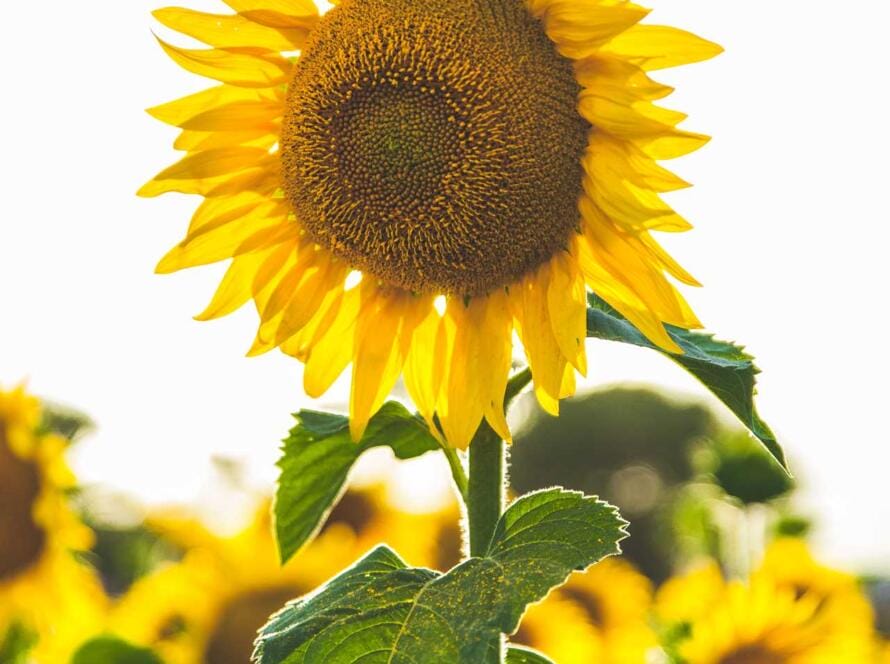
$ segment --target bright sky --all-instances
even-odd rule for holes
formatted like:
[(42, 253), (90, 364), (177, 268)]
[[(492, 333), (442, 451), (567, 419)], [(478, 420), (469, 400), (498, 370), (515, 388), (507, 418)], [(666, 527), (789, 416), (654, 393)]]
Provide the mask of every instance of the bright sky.
[[(80, 2), (14, 3), (4, 11), (8, 29), (0, 43), (4, 67), (2, 213), (0, 220), (0, 382), (7, 386), (28, 378), (32, 390), (90, 412), (99, 431), (76, 452), (75, 465), (84, 481), (126, 489), (152, 502), (192, 499), (206, 489), (213, 454), (245, 460), (259, 482), (272, 479), (278, 443), (291, 424), (289, 414), (304, 405), (299, 364), (274, 353), (256, 360), (242, 357), (255, 333), (255, 314), (247, 308), (222, 322), (196, 323), (190, 318), (207, 303), (224, 268), (215, 266), (164, 277), (152, 275), (155, 261), (182, 236), (195, 201), (178, 196), (142, 201), (133, 195), (140, 184), (173, 160), (172, 131), (147, 117), (141, 109), (199, 89), (204, 84), (166, 60), (152, 37), (149, 12), (159, 0), (101, 0), (88, 9)], [(673, 165), (695, 188), (673, 195), (671, 202), (698, 227), (693, 232), (663, 241), (707, 287), (688, 294), (702, 320), (719, 335), (744, 341), (760, 361), (760, 410), (779, 434), (805, 484), (805, 505), (822, 524), (818, 545), (830, 559), (873, 567), (890, 555), (890, 499), (886, 498), (890, 445), (886, 415), (890, 361), (881, 344), (887, 321), (888, 166), (886, 27), (890, 24), (890, 4), (885, 0), (853, 0), (843, 4), (803, 0), (724, 2), (709, 0), (651, 0), (658, 7), (650, 20), (683, 26), (723, 44), (728, 52), (715, 61), (660, 75), (679, 90), (668, 103), (691, 114), (688, 127), (716, 136), (711, 145)], [(671, 363), (645, 351), (591, 343), (591, 385), (646, 381), (698, 395), (702, 391)], [(401, 472), (420, 488), (433, 476), (444, 483), (444, 471), (426, 461), (421, 472)], [(219, 9), (217, 2), (191, 0), (194, 9)], [(337, 403), (337, 393), (316, 408)]]

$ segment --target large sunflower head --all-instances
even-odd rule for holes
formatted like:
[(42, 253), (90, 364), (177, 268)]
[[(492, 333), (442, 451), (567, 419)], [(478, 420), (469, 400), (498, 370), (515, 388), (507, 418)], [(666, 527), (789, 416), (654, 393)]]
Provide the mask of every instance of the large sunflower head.
[(160, 23), (210, 45), (210, 49), (184, 49), (162, 42), (163, 49), (184, 68), (216, 80), (222, 85), (150, 110), (154, 116), (183, 130), (174, 145), (187, 155), (142, 188), (143, 196), (176, 191), (204, 196), (184, 240), (159, 263), (161, 273), (227, 259), (232, 263), (202, 320), (225, 315), (252, 299), (262, 320), (252, 353), (279, 348), (305, 362), (304, 385), (310, 395), (319, 396), (352, 363), (351, 428), (357, 439), (401, 374), (418, 409), (431, 423), (436, 413), (448, 442), (465, 448), (483, 417), (505, 438), (511, 437), (503, 415), (504, 391), (511, 365), (513, 332), (520, 336), (542, 406), (555, 414), (559, 399), (573, 393), (575, 372), (585, 373), (585, 294), (592, 288), (663, 348), (679, 352), (663, 325), (697, 327), (698, 322), (667, 276), (688, 284), (697, 283), (653, 240), (652, 231), (682, 231), (690, 227), (658, 195), (688, 185), (656, 163), (697, 149), (707, 138), (676, 128), (684, 115), (653, 105), (672, 90), (651, 80), (648, 71), (710, 58), (721, 49), (679, 29), (640, 24), (648, 10), (622, 0), (343, 0), (322, 17), (310, 0), (224, 0), (237, 13), (216, 15), (175, 8), (155, 12)]
[(9, 629), (18, 626), (34, 634), (38, 641), (33, 660), (40, 662), (63, 661), (55, 658), (62, 653), (69, 654), (75, 640), (100, 623), (104, 609), (104, 595), (96, 575), (72, 556), (74, 551), (87, 549), (91, 542), (91, 532), (83, 525), (69, 506), (67, 493), (74, 485), (74, 478), (63, 457), (67, 442), (59, 436), (41, 431), (41, 407), (39, 401), (25, 392), (22, 387), (9, 391), (0, 390), (0, 538), (0, 644)]

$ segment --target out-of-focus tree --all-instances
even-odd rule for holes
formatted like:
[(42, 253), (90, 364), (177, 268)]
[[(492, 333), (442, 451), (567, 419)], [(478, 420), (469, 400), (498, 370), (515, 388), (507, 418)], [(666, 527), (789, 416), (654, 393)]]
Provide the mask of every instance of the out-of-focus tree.
[(691, 452), (696, 443), (716, 433), (716, 422), (705, 407), (695, 404), (676, 402), (647, 389), (618, 388), (590, 393), (562, 403), (560, 419), (549, 417), (533, 406), (528, 422), (517, 434), (512, 450), (511, 486), (519, 493), (558, 484), (600, 496), (616, 505), (631, 522), (631, 537), (622, 543), (625, 556), (653, 580), (661, 581), (670, 575), (672, 555), (676, 542), (669, 528), (662, 527), (666, 510), (671, 510), (679, 487), (693, 478), (695, 471), (691, 461)]
[(767, 535), (803, 536), (809, 529), (809, 522), (792, 511), (788, 500), (795, 483), (748, 432), (722, 425), (705, 405), (673, 399), (647, 389), (615, 388), (590, 393), (564, 402), (560, 419), (549, 417), (529, 402), (530, 414), (513, 447), (512, 487), (519, 493), (557, 484), (597, 495), (617, 505), (631, 522), (631, 537), (621, 544), (626, 557), (658, 584), (677, 568), (702, 555), (722, 559), (744, 574), (752, 556), (765, 546)]

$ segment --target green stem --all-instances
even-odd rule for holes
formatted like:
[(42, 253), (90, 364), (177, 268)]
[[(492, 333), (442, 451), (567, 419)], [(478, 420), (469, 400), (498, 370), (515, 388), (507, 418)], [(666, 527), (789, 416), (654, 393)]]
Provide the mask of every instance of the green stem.
[[(484, 419), (469, 445), (469, 478), (465, 476), (458, 454), (452, 450), (454, 458), (446, 452), (456, 483), (461, 487), (460, 477), (466, 481), (466, 489), (462, 491), (467, 510), (469, 538), (469, 556), (485, 556), (487, 552), (498, 522), (505, 508), (506, 496), (506, 470), (507, 466), (505, 443)], [(505, 411), (520, 392), (528, 385), (532, 378), (530, 370), (526, 368), (512, 377), (507, 386), (504, 401)], [(498, 653), (497, 662), (504, 662), (505, 639), (502, 635), (492, 639), (489, 647)], [(460, 472), (456, 474), (455, 467), (460, 467)]]
[(506, 471), (504, 443), (485, 421), (483, 422), (470, 444), (469, 453), (469, 475), (467, 508), (469, 524), (470, 556), (484, 556), (504, 507), (505, 469)]
[[(453, 460), (446, 452), (456, 482), (463, 496), (467, 508), (471, 556), (482, 556), (486, 553), (497, 523), (505, 507), (506, 461), (504, 443), (484, 419), (469, 446), (469, 476), (468, 481), (455, 451)], [(505, 412), (511, 403), (531, 381), (532, 375), (529, 369), (525, 368), (509, 379), (504, 400)], [(461, 471), (456, 474), (455, 467)], [(462, 485), (461, 480), (467, 484)]]
[(468, 479), (464, 467), (457, 450), (447, 445), (443, 445), (442, 450), (448, 462), (454, 482), (464, 503), (468, 501)]
[(504, 403), (505, 410), (510, 404), (532, 380), (532, 374), (530, 368), (526, 368), (511, 377), (507, 385)]

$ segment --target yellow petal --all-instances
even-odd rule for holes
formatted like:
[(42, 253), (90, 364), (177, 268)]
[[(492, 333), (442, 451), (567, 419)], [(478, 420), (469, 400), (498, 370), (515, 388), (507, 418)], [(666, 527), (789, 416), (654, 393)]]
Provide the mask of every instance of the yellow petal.
[(178, 126), (200, 113), (222, 106), (238, 102), (248, 102), (269, 101), (281, 98), (275, 89), (268, 89), (245, 88), (228, 85), (220, 85), (146, 110), (151, 116), (163, 122), (174, 126)]
[(251, 88), (267, 88), (286, 84), (292, 66), (286, 59), (258, 50), (240, 48), (218, 49), (184, 49), (169, 44), (157, 38), (167, 55), (187, 71), (232, 85)]
[(280, 172), (280, 161), (270, 157), (267, 161), (250, 170), (230, 176), (223, 177), (215, 181), (170, 181), (182, 186), (177, 191), (185, 190), (190, 182), (195, 184), (194, 188), (199, 189), (201, 194), (207, 197), (230, 196), (238, 193), (249, 192), (270, 196), (280, 189), (281, 185)]
[(691, 185), (663, 167), (630, 142), (621, 140), (599, 131), (592, 131), (589, 138), (588, 149), (583, 159), (586, 172), (595, 180), (600, 179), (608, 180), (611, 184), (628, 182), (642, 189), (647, 188), (657, 192), (670, 192), (688, 187)]
[(672, 87), (655, 82), (641, 68), (626, 60), (598, 52), (588, 57), (574, 62), (573, 66), (578, 84), (595, 91), (601, 96), (629, 106), (641, 101), (653, 101), (667, 96), (673, 91)]
[(439, 413), (443, 431), (449, 444), (460, 449), (467, 449), (481, 422), (484, 414), (479, 381), (480, 368), (475, 361), (477, 356), (475, 340), (481, 332), (478, 321), (482, 306), (473, 300), (467, 306), (461, 298), (450, 298), (444, 319), (445, 332), (449, 350), (448, 355), (450, 359), (445, 380)]
[(432, 431), (436, 431), (433, 418), (439, 398), (446, 361), (446, 341), (441, 317), (434, 307), (430, 304), (425, 317), (415, 330), (410, 349), (403, 370), (403, 375), (406, 388), (418, 410), (424, 418)]
[(591, 288), (610, 305), (625, 317), (650, 341), (669, 352), (682, 354), (682, 350), (667, 334), (662, 323), (654, 313), (645, 306), (634, 293), (622, 284), (616, 282), (609, 273), (604, 270), (589, 255), (582, 252), (584, 262), (583, 267), (586, 281)]
[(257, 311), (262, 312), (281, 275), (294, 265), (299, 248), (300, 240), (297, 236), (263, 253), (268, 256), (262, 263), (254, 276), (251, 286), (252, 293), (257, 305)]
[(328, 292), (313, 318), (301, 330), (281, 344), (282, 351), (304, 363), (308, 360), (311, 348), (331, 326), (337, 315), (343, 300), (344, 286), (342, 282), (334, 285)]
[(584, 232), (589, 241), (592, 252), (601, 265), (634, 292), (664, 322), (675, 324), (684, 318), (681, 296), (665, 277), (659, 264), (649, 260), (650, 255), (647, 249), (634, 234), (627, 233), (618, 228), (583, 195), (580, 202), (584, 226)]
[(589, 88), (582, 91), (579, 100), (579, 112), (595, 127), (621, 138), (652, 140), (663, 137), (684, 136), (690, 140), (697, 136), (700, 140), (699, 147), (707, 142), (707, 137), (689, 133), (675, 128), (676, 124), (683, 119), (685, 115), (657, 107), (647, 102), (640, 103), (630, 106), (601, 95), (596, 89)]
[(244, 170), (208, 178), (164, 179), (153, 179), (141, 187), (136, 194), (141, 197), (153, 197), (170, 192), (177, 192), (187, 194), (197, 194), (208, 198), (233, 195), (238, 193), (251, 192), (270, 195), (276, 191), (280, 184), (278, 164), (268, 161), (251, 166)]
[(277, 346), (282, 344), (298, 333), (311, 322), (321, 308), (329, 292), (341, 287), (345, 277), (345, 271), (340, 263), (334, 260), (326, 251), (320, 249), (298, 254), (294, 271), (284, 275), (262, 310), (261, 319), (268, 322), (260, 327), (259, 337)]
[[(232, 209), (207, 220), (199, 226), (193, 223), (186, 237), (180, 244), (183, 248), (192, 248), (198, 243), (226, 245), (232, 247), (243, 238), (258, 230), (280, 225), (287, 225), (293, 237), (301, 231), (296, 223), (289, 219), (289, 207), (286, 202), (275, 200), (264, 200), (258, 204)], [(206, 199), (211, 202), (217, 199)]]
[(646, 102), (629, 106), (600, 95), (595, 89), (587, 88), (581, 92), (578, 108), (580, 114), (597, 129), (608, 133), (617, 138), (629, 140), (652, 159), (670, 159), (685, 155), (698, 149), (711, 140), (706, 136), (676, 128), (674, 125), (685, 117), (683, 114), (660, 108)]
[(260, 148), (269, 151), (279, 140), (280, 127), (277, 122), (267, 126), (260, 126), (247, 131), (201, 131), (183, 130), (176, 138), (173, 145), (174, 149), (189, 152), (196, 152), (219, 148), (242, 147)]
[(199, 131), (242, 131), (261, 128), (274, 132), (278, 125), (277, 121), (281, 118), (284, 108), (282, 104), (276, 101), (252, 101), (250, 102), (237, 102), (209, 110), (199, 114), (179, 124), (181, 128)]
[(586, 193), (595, 204), (616, 223), (629, 232), (634, 233), (644, 230), (657, 230), (669, 232), (682, 232), (690, 229), (691, 225), (662, 200), (658, 194), (650, 189), (637, 187), (610, 167), (620, 167), (621, 161), (613, 161), (607, 153), (596, 153), (591, 149), (583, 159), (583, 163), (586, 173), (582, 183)]
[(280, 323), (283, 311), (290, 301), (298, 285), (307, 273), (318, 270), (315, 266), (298, 255), (293, 265), (286, 271), (281, 274), (280, 278), (260, 310), (261, 324), (258, 337), (264, 341), (270, 342), (274, 339), (275, 331)]
[(335, 318), (316, 344), (311, 347), (304, 371), (304, 389), (310, 397), (317, 398), (324, 394), (351, 362), (353, 354), (356, 322), (361, 302), (361, 288), (357, 287), (345, 292), (342, 302)]
[[(657, 263), (677, 280), (691, 286), (701, 286), (700, 282), (687, 271), (671, 256), (661, 246), (649, 233), (642, 233), (637, 237), (650, 253), (653, 260)], [(682, 325), (687, 328), (690, 326)]]
[(652, 25), (637, 25), (618, 35), (605, 45), (603, 50), (634, 59), (644, 69), (653, 70), (702, 61), (709, 59), (723, 52), (723, 48), (718, 45), (685, 31), (671, 27)]
[(346, 276), (345, 271), (336, 264), (331, 264), (329, 259), (328, 264), (309, 274), (301, 281), (290, 303), (283, 313), (283, 318), (275, 339), (276, 344), (282, 344), (306, 327), (321, 309), (329, 293), (336, 290), (343, 282)]
[(280, 283), (295, 269), (300, 241), (296, 238), (291, 238), (276, 247), (272, 247), (266, 252), (268, 257), (260, 266), (253, 280), (252, 291), (256, 308), (261, 317), (261, 323), (253, 343), (247, 354), (248, 357), (253, 357), (269, 352), (275, 348), (275, 343), (268, 336), (263, 334), (263, 330), (272, 325), (276, 325), (282, 316), (281, 312), (271, 321), (262, 319), (262, 314), (266, 309), (271, 298), (278, 288)]
[(482, 326), (477, 332), (475, 340), (478, 348), (475, 364), (479, 382), (479, 395), (482, 403), (484, 416), (494, 431), (503, 439), (509, 442), (513, 439), (506, 420), (504, 399), (512, 361), (512, 318), (506, 293), (502, 290), (497, 290), (485, 298), (478, 298), (484, 307), (484, 316)]
[(153, 16), (165, 26), (217, 48), (234, 47), (257, 47), (275, 51), (293, 51), (301, 48), (309, 31), (307, 27), (289, 27), (273, 28), (267, 27), (240, 15), (217, 15), (181, 8), (171, 7), (153, 11)]
[(674, 159), (694, 152), (709, 142), (711, 138), (706, 135), (675, 129), (669, 133), (659, 136), (637, 137), (634, 141), (646, 154), (655, 159), (662, 160)]
[(281, 216), (286, 216), (288, 212), (287, 206), (281, 201), (273, 201), (252, 192), (245, 192), (231, 197), (222, 197), (206, 199), (199, 205), (192, 217), (186, 237), (183, 242), (187, 243), (200, 235), (220, 228), (228, 223), (251, 215), (265, 217), (272, 215)]
[(164, 274), (190, 267), (208, 264), (246, 253), (274, 246), (292, 238), (298, 231), (293, 223), (288, 221), (286, 216), (265, 215), (261, 208), (253, 214), (226, 225), (225, 232), (203, 234), (188, 242), (178, 245), (165, 255), (156, 268), (157, 273)]
[[(260, 149), (253, 148), (229, 147), (190, 154), (171, 166), (165, 169), (153, 178), (152, 182), (192, 180), (208, 180), (254, 168), (269, 158), (268, 152)], [(138, 193), (144, 196), (151, 182)]]
[(559, 415), (559, 395), (566, 361), (555, 337), (549, 315), (548, 296), (550, 269), (546, 264), (534, 274), (526, 278), (519, 284), (511, 288), (511, 302), (514, 306), (514, 315), (517, 320), (519, 333), (533, 376), (535, 392), (542, 407), (551, 414)]
[(566, 364), (563, 373), (563, 378), (561, 384), (559, 396), (560, 399), (565, 399), (574, 396), (576, 389), (576, 378), (575, 369), (570, 364)]
[(589, 238), (583, 237), (578, 241), (579, 253), (579, 264), (588, 286), (597, 294), (623, 315), (651, 341), (669, 352), (682, 353), (682, 349), (669, 337), (659, 316), (647, 306), (633, 288), (605, 268), (594, 253)]
[(551, 259), (551, 272), (547, 294), (549, 315), (553, 334), (565, 359), (584, 376), (587, 372), (586, 349), (586, 314), (587, 308), (586, 289), (583, 278), (577, 266), (577, 259), (565, 252), (560, 252)]
[(268, 256), (268, 252), (257, 252), (234, 257), (210, 303), (202, 313), (196, 316), (196, 320), (206, 321), (222, 317), (235, 311), (251, 299), (253, 278), (262, 263)]
[(350, 408), (350, 432), (354, 441), (359, 441), (363, 435), (369, 420), (379, 409), (394, 386), (401, 372), (414, 330), (421, 318), (417, 309), (418, 299), (408, 293), (380, 291), (367, 297), (360, 313), (356, 328)]
[(273, 28), (313, 28), (318, 19), (318, 10), (313, 0), (223, 0), (227, 5), (252, 21)]
[(543, 19), (547, 35), (555, 42), (560, 53), (570, 58), (577, 59), (585, 57), (594, 52), (606, 42), (637, 23), (648, 14), (649, 10), (626, 3), (611, 5), (605, 5), (576, 0), (551, 0), (543, 4)]
[(443, 430), (450, 445), (466, 450), (484, 417), (499, 436), (510, 442), (511, 434), (505, 417), (504, 398), (512, 360), (512, 317), (507, 297), (503, 289), (486, 296), (475, 297), (466, 303), (460, 298), (452, 298), (448, 303), (446, 328), (452, 332), (450, 353), (445, 352), (450, 358), (440, 413)]

